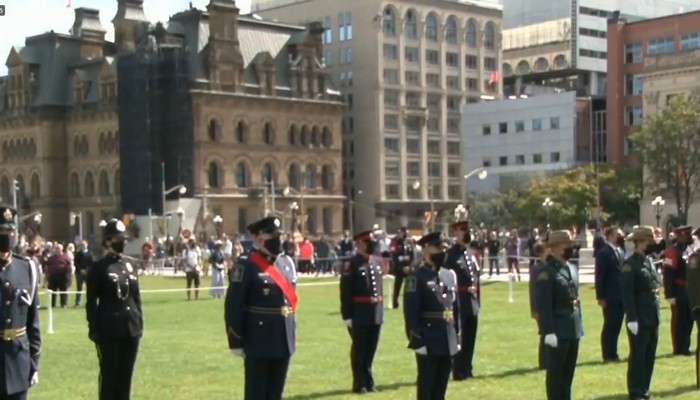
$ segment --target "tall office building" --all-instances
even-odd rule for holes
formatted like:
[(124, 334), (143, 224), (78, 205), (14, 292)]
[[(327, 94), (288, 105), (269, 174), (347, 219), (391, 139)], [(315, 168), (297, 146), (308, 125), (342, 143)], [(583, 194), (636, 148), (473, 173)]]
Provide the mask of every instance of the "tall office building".
[(356, 227), (360, 229), (378, 223), (391, 231), (402, 225), (418, 228), (423, 226), (425, 212), (435, 209), (438, 221), (449, 216), (462, 198), (464, 187), (460, 148), (460, 111), (463, 104), (479, 101), (482, 96), (499, 97), (502, 92), (500, 83), (502, 10), (498, 4), (486, 1), (455, 1), (395, 0), (390, 2), (329, 0), (288, 1), (282, 0), (253, 5), (253, 11), (264, 17), (296, 23), (321, 21), (326, 29), (324, 36), (325, 64), (345, 97), (348, 106), (344, 126), (344, 176)]

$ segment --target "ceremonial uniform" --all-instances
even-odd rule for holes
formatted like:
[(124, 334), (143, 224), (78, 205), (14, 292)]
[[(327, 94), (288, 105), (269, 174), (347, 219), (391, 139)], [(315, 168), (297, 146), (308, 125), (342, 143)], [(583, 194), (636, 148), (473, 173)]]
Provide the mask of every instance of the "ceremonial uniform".
[[(454, 317), (453, 304), (456, 300), (457, 280), (454, 271), (444, 268), (435, 271), (436, 266), (424, 262), (412, 274), (407, 277), (404, 298), (404, 313), (407, 336), (409, 341), (408, 348), (416, 350), (417, 370), (417, 400), (444, 400), (450, 373), (452, 357), (459, 351), (458, 324)], [(418, 243), (423, 249), (424, 255), (428, 246), (441, 247), (442, 243), (439, 231), (424, 236)], [(441, 252), (436, 255), (442, 256), (442, 263), (446, 255)]]
[[(532, 260), (533, 262), (529, 268), (529, 296), (531, 317), (533, 316), (537, 323), (537, 313), (534, 286), (540, 271), (544, 269), (546, 262), (533, 256)], [(542, 332), (538, 330), (539, 343), (538, 348), (538, 369), (545, 369), (546, 362), (545, 359), (545, 351)]]
[[(626, 317), (628, 322), (628, 334), (630, 346), (630, 354), (628, 360), (627, 386), (630, 399), (647, 399), (649, 395), (649, 389), (655, 361), (660, 321), (659, 292), (660, 280), (650, 258), (636, 251), (624, 261), (621, 270), (622, 298)], [(632, 240), (646, 240), (649, 245), (653, 244), (653, 232), (651, 228), (640, 227), (635, 229), (631, 236)]]
[(298, 300), (293, 284), (293, 274), (288, 270), (282, 270), (274, 265), (282, 247), (280, 239), (279, 220), (275, 218), (266, 218), (249, 225), (248, 230), (254, 235), (269, 234), (274, 235), (277, 242), (276, 254), (270, 255), (258, 248), (238, 259), (232, 270), (225, 305), (225, 319), (229, 348), (244, 357), (245, 373), (245, 400), (280, 400), (284, 391), (290, 360), (295, 351), (296, 337), (296, 322), (295, 318)]
[[(547, 343), (547, 335), (555, 335), (555, 346), (549, 345), (545, 346), (546, 367), (547, 373), (546, 380), (547, 400), (571, 400), (571, 388), (576, 366), (580, 339), (583, 335), (583, 331), (577, 282), (568, 264), (559, 260), (555, 257), (550, 257), (538, 274), (535, 286), (535, 302), (539, 328)], [(573, 245), (568, 231), (555, 231), (550, 233), (546, 245), (548, 246), (565, 245), (569, 246)]]
[(682, 237), (689, 236), (691, 232), (692, 228), (688, 226), (684, 226), (675, 230), (677, 237), (677, 242), (667, 250), (664, 262), (663, 273), (664, 294), (666, 299), (671, 300), (671, 332), (673, 352), (674, 355), (691, 355), (690, 350), (690, 339), (692, 332), (693, 324), (688, 301), (688, 295), (686, 286), (687, 268), (687, 256), (683, 256), (687, 249), (688, 244), (682, 240)]
[[(696, 337), (695, 367), (696, 387), (700, 389), (700, 249), (696, 249), (690, 256), (688, 261), (687, 278), (689, 301), (691, 311), (691, 315), (697, 326)], [(700, 228), (693, 231), (693, 236), (700, 237)]]
[[(460, 339), (461, 349), (454, 359), (453, 378), (458, 381), (473, 377), (473, 361), (480, 309), (480, 282), (478, 262), (465, 245), (456, 243), (447, 250), (445, 263), (445, 267), (454, 271), (457, 279), (458, 293), (458, 300), (454, 304), (454, 311), (459, 320)], [(468, 222), (459, 222), (452, 225), (452, 229), (457, 233), (469, 235), (469, 227)], [(472, 240), (465, 240), (467, 244)]]
[(394, 286), (392, 294), (392, 308), (399, 308), (398, 301), (402, 284), (408, 273), (404, 270), (411, 267), (414, 259), (414, 251), (413, 247), (409, 242), (406, 236), (406, 227), (401, 227), (400, 232), (401, 234), (392, 240), (391, 248), (391, 252), (394, 275)]
[(138, 352), (140, 339), (143, 333), (143, 316), (138, 277), (133, 265), (122, 256), (124, 244), (126, 228), (121, 221), (112, 218), (104, 228), (103, 237), (110, 249), (108, 254), (88, 268), (86, 284), (86, 309), (89, 337), (95, 344), (97, 349), (100, 369), (99, 382), (99, 400), (126, 400), (130, 399), (132, 377)]
[[(372, 365), (379, 341), (381, 327), (384, 315), (383, 306), (382, 272), (380, 263), (376, 256), (358, 253), (349, 260), (344, 262), (340, 280), (340, 294), (341, 316), (348, 326), (352, 340), (351, 355), (351, 364), (353, 375), (353, 392), (358, 393), (375, 392), (376, 388), (372, 374)], [(366, 231), (355, 236), (354, 241), (374, 243), (371, 231)]]

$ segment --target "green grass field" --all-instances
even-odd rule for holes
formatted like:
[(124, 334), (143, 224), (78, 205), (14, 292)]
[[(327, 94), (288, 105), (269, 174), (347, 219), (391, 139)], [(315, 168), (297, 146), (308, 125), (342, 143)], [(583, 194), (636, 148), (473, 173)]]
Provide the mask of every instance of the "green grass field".
[[(223, 322), (223, 301), (211, 299), (208, 294), (198, 301), (185, 302), (185, 293), (143, 293), (146, 329), (135, 373), (133, 396), (134, 400), (157, 400), (200, 399), (205, 400), (243, 399), (242, 385), (243, 377), (242, 360), (231, 355), (227, 347)], [(526, 282), (518, 284), (515, 304), (508, 303), (506, 283), (490, 283), (483, 286), (484, 303), (480, 323), (475, 361), (476, 380), (450, 384), (446, 398), (491, 400), (544, 399), (544, 373), (536, 370), (537, 337), (535, 324), (529, 317)], [(325, 282), (308, 278), (300, 286), (300, 308), (298, 322), (298, 350), (292, 361), (285, 399), (351, 399), (357, 397), (350, 394), (351, 377), (349, 369), (349, 338), (338, 314), (338, 289), (335, 283), (324, 285), (306, 285), (310, 282)], [(97, 387), (97, 359), (94, 347), (87, 337), (85, 314), (83, 308), (54, 310), (54, 335), (44, 334), (40, 385), (31, 391), (31, 400), (64, 400), (95, 399)], [(602, 321), (599, 308), (595, 305), (593, 287), (583, 286), (582, 293), (586, 335), (582, 341), (574, 385), (574, 399), (626, 399), (626, 364), (602, 365), (600, 361), (599, 334)], [(382, 393), (368, 395), (378, 399), (415, 399), (415, 358), (406, 345), (401, 310), (388, 310), (375, 365), (375, 379)], [(664, 320), (652, 388), (654, 398), (675, 399), (700, 398), (700, 392), (694, 392), (693, 359), (670, 357), (669, 324)], [(185, 280), (176, 278), (143, 278), (142, 289), (183, 288)], [(627, 355), (627, 340), (624, 336), (620, 342), (620, 356)], [(46, 331), (46, 310), (42, 314), (42, 331)], [(662, 311), (667, 321), (669, 312), (667, 308)]]

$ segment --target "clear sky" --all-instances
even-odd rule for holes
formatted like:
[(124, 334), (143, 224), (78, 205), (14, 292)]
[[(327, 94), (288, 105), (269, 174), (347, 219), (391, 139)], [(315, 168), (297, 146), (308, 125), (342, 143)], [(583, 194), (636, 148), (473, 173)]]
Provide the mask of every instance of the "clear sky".
[[(5, 62), (12, 46), (23, 46), (25, 37), (35, 35), (52, 30), (61, 33), (67, 33), (73, 24), (75, 8), (84, 7), (99, 9), (101, 22), (107, 33), (107, 40), (113, 40), (113, 28), (111, 21), (117, 10), (117, 0), (0, 0), (0, 5), (5, 5), (6, 10), (4, 16), (0, 16), (0, 76), (7, 74)], [(144, 0), (145, 15), (152, 21), (165, 21), (171, 15), (188, 8), (190, 1), (195, 8), (204, 9), (210, 0)], [(237, 0), (236, 2), (242, 13), (248, 13), (250, 9), (250, 0)]]

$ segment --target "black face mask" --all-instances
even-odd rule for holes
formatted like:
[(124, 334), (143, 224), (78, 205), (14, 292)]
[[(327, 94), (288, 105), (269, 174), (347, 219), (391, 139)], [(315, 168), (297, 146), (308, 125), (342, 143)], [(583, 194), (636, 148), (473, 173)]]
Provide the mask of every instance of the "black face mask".
[(12, 236), (9, 234), (4, 234), (0, 235), (0, 252), (7, 253), (11, 251), (13, 243)]
[(463, 235), (462, 239), (465, 245), (471, 243), (472, 240), (471, 233), (467, 232), (466, 231)]
[(563, 258), (567, 261), (571, 260), (573, 257), (574, 250), (573, 247), (569, 247), (564, 250)]
[(444, 264), (445, 258), (445, 254), (441, 252), (440, 253), (436, 253), (429, 256), (430, 260), (435, 267), (438, 268), (442, 267)]
[(110, 248), (115, 252), (119, 254), (123, 253), (125, 248), (125, 240), (121, 239), (117, 240), (110, 243)]
[(373, 240), (371, 241), (369, 241), (365, 242), (366, 246), (366, 253), (371, 255), (372, 253), (373, 255), (377, 248), (377, 242)]
[(655, 251), (655, 249), (653, 245), (648, 244), (644, 250), (643, 254), (644, 253), (647, 257), (648, 256), (652, 255)]
[(272, 238), (265, 240), (263, 244), (264, 249), (270, 253), (271, 255), (275, 256), (279, 255), (282, 251), (282, 242), (281, 237), (277, 236)]
[(616, 241), (617, 246), (623, 248), (625, 247), (625, 238), (623, 236), (619, 236)]

